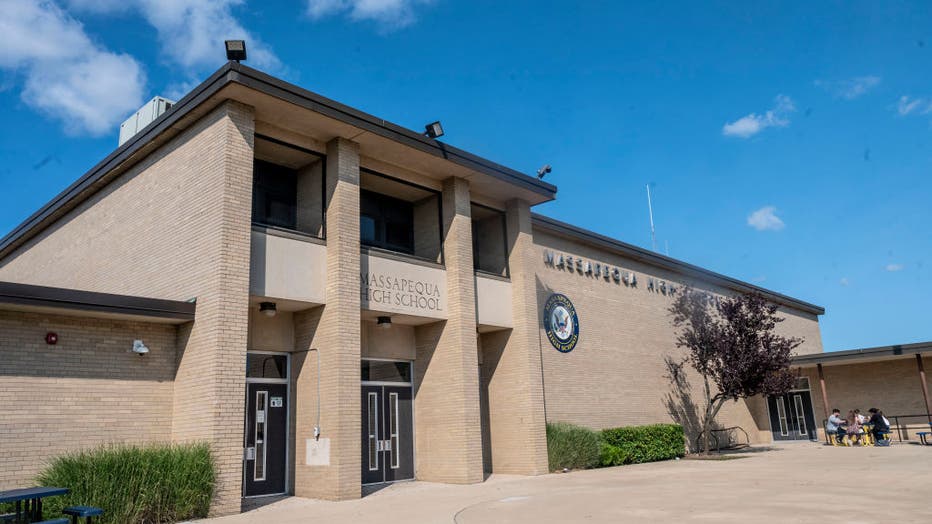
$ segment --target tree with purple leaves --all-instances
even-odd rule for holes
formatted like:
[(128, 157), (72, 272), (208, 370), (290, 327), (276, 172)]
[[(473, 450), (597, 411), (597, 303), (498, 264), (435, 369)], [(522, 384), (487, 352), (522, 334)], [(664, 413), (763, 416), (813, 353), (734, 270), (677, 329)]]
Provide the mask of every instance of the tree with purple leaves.
[(702, 452), (708, 455), (710, 444), (710, 430), (721, 407), (729, 400), (735, 401), (759, 395), (775, 395), (784, 393), (791, 388), (797, 375), (790, 370), (791, 352), (803, 342), (802, 338), (781, 336), (774, 332), (778, 323), (785, 320), (777, 315), (777, 305), (768, 302), (761, 294), (755, 292), (727, 297), (717, 297), (706, 292), (687, 287), (676, 298), (669, 310), (677, 329), (676, 346), (685, 349), (687, 354), (679, 364), (689, 363), (700, 375), (704, 381), (705, 409), (701, 424)]

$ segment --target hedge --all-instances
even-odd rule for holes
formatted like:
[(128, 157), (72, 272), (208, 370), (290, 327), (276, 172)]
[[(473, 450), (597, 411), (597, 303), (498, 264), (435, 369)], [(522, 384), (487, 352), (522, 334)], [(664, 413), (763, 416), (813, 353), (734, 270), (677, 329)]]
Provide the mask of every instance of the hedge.
[(548, 450), (549, 467), (551, 471), (566, 469), (584, 469), (598, 466), (599, 462), (600, 448), (598, 432), (582, 427), (566, 423), (547, 423), (546, 429)]
[(684, 456), (686, 451), (683, 428), (675, 424), (660, 424), (614, 428), (601, 431), (596, 431), (566, 423), (547, 423), (548, 456), (550, 470), (555, 471), (565, 469), (583, 469), (666, 460)]
[(622, 427), (603, 430), (600, 434), (600, 438), (603, 443), (600, 460), (603, 465), (617, 465), (649, 462), (672, 459), (685, 456), (685, 446), (684, 433), (682, 427), (676, 424), (655, 424), (651, 425)]
[(215, 465), (208, 445), (203, 443), (181, 445), (161, 444), (142, 446), (118, 445), (71, 453), (52, 459), (48, 466), (36, 479), (39, 485), (68, 487), (71, 491), (69, 495), (49, 498), (44, 501), (45, 519), (61, 517), (63, 507), (74, 505), (88, 505), (103, 508), (104, 516), (94, 521), (103, 524), (152, 524), (169, 523), (207, 516), (215, 485)]

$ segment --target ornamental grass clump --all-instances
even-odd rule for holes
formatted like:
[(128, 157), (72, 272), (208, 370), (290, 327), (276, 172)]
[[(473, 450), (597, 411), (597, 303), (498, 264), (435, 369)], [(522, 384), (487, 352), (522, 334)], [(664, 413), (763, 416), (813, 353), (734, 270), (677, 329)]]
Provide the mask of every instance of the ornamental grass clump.
[(566, 423), (547, 423), (546, 429), (548, 449), (549, 469), (555, 471), (566, 469), (584, 469), (599, 466), (600, 454), (599, 436), (597, 432), (590, 429)]
[(68, 496), (47, 498), (44, 504), (45, 519), (61, 517), (64, 506), (87, 505), (103, 508), (105, 514), (94, 522), (118, 524), (154, 524), (169, 523), (207, 516), (215, 486), (215, 465), (208, 445), (204, 443), (186, 444), (157, 444), (141, 446), (117, 445), (66, 454), (51, 460), (48, 467), (35, 479), (40, 485), (66, 487), (72, 491)]

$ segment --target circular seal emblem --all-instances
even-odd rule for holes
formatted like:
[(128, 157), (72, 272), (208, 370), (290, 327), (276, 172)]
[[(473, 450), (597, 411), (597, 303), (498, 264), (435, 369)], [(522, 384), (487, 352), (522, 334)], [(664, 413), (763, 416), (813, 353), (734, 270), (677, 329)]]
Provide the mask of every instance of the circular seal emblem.
[(547, 337), (553, 346), (559, 351), (565, 353), (572, 351), (576, 346), (579, 335), (579, 325), (576, 311), (571, 301), (565, 295), (555, 293), (550, 296), (545, 303), (544, 310), (544, 326)]

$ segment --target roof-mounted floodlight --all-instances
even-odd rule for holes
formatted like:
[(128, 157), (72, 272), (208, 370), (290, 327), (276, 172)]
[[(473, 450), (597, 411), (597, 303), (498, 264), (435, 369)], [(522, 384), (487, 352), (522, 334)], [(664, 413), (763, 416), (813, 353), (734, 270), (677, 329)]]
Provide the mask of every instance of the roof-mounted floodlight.
[(441, 124), (438, 120), (434, 122), (429, 124), (425, 128), (425, 132), (424, 134), (430, 138), (435, 139), (444, 135), (444, 132)]
[(247, 56), (246, 51), (246, 45), (244, 40), (225, 40), (226, 55), (228, 60), (235, 61), (238, 63), (242, 60), (246, 60)]

